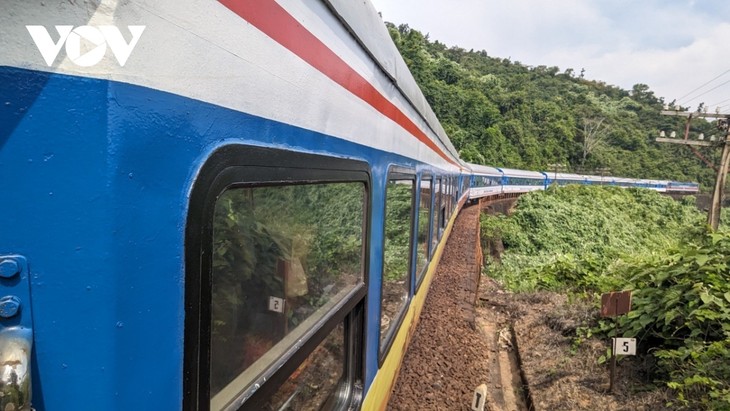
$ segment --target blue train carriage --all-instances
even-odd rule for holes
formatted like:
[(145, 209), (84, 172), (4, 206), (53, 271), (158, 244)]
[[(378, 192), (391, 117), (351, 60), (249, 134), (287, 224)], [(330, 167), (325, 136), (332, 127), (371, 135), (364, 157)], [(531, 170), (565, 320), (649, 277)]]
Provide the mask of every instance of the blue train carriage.
[(621, 187), (626, 188), (633, 187), (637, 187), (638, 179), (620, 177), (608, 176), (604, 176), (603, 181), (604, 185), (609, 185)]
[(643, 179), (637, 179), (635, 183), (635, 187), (644, 188), (659, 192), (666, 192), (669, 182), (665, 180)]
[(555, 183), (561, 186), (572, 184), (579, 184), (588, 185), (593, 184), (598, 185), (602, 184), (602, 178), (599, 176), (583, 175), (571, 173), (561, 173), (547, 172), (547, 171), (543, 173), (547, 176), (547, 184), (549, 185)]
[(503, 179), (502, 181), (504, 193), (523, 193), (532, 191), (545, 189), (548, 186), (546, 173), (534, 171), (521, 170), (499, 167), (498, 170), (503, 173)]
[(502, 171), (494, 167), (474, 164), (468, 164), (471, 171), (469, 193), (469, 200), (476, 200), (480, 198), (502, 194), (503, 190), (502, 185), (504, 174)]
[(467, 163), (462, 160), (460, 172), (457, 178), (457, 195), (459, 204), (462, 204), (468, 200), (469, 200), (469, 197), (471, 185), (471, 177), (472, 175), (471, 164)]
[(2, 408), (60, 411), (90, 407), (102, 410), (160, 410), (354, 408), (383, 409), (458, 208), (466, 198), (465, 168), (388, 36), (379, 16), (369, 2), (270, 0), (244, 1), (34, 2), (8, 0), (0, 17), (0, 148), (0, 170), (8, 199), (0, 205), (0, 294), (5, 308), (0, 323), (0, 375), (3, 385)]
[(674, 193), (680, 193), (695, 194), (699, 193), (699, 184), (692, 182), (681, 182), (669, 181), (667, 184), (667, 192)]

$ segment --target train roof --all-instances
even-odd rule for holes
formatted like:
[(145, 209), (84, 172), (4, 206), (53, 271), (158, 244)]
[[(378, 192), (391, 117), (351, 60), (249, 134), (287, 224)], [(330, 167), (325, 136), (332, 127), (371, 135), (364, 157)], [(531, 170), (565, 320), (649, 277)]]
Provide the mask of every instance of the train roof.
[(599, 182), (605, 180), (601, 176), (591, 175), (584, 175), (573, 173), (557, 173), (546, 171), (543, 172), (549, 177), (547, 178), (565, 180), (588, 181), (597, 181)]
[(548, 171), (544, 171), (544, 172), (548, 177), (549, 178), (555, 179), (572, 180), (585, 180), (588, 176), (576, 174), (574, 173), (552, 173)]
[(480, 174), (494, 176), (501, 176), (503, 175), (502, 171), (497, 168), (489, 166), (474, 164), (468, 164), (470, 169), (473, 174)]
[(542, 178), (542, 179), (546, 178), (546, 174), (541, 172), (525, 170), (513, 169), (498, 167), (497, 169), (502, 172), (503, 172), (505, 176), (511, 177), (532, 178)]
[(454, 147), (404, 61), (392, 40), (384, 23), (378, 12), (369, 1), (361, 2), (354, 2), (350, 0), (325, 0), (342, 23), (351, 33), (405, 97), (421, 116), (431, 129), (439, 141), (458, 164), (459, 157), (458, 152)]

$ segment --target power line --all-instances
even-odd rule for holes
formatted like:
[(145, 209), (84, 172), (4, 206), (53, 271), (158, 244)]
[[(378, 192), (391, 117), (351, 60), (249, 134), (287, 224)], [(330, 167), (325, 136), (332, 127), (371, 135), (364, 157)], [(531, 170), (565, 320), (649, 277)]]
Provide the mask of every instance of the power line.
[(730, 83), (730, 80), (728, 80), (700, 94), (686, 101), (685, 104), (686, 104), (710, 92), (726, 84)]
[[(726, 99), (717, 103), (714, 103), (707, 106), (710, 107), (717, 106), (721, 108), (722, 107), (727, 106), (727, 104), (724, 104), (723, 103), (729, 102), (730, 100), (730, 98)], [(720, 106), (722, 103), (723, 105), (721, 106)]]
[(679, 101), (699, 90), (705, 86), (716, 80), (729, 72), (730, 72), (730, 68), (719, 75), (708, 81), (704, 83), (698, 87), (692, 90), (681, 97), (677, 99)]

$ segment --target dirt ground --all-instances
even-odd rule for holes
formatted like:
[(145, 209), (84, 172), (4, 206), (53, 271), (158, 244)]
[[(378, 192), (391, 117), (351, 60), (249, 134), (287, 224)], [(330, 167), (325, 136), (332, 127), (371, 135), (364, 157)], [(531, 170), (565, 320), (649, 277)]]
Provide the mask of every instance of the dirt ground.
[(614, 394), (609, 393), (609, 363), (598, 365), (598, 359), (609, 347), (609, 342), (590, 338), (577, 344), (575, 329), (589, 322), (597, 308), (591, 303), (554, 293), (513, 294), (504, 292), (496, 282), (485, 276), (477, 277), (477, 237), (479, 206), (464, 207), (458, 217), (427, 298), (420, 322), (409, 347), (388, 406), (388, 410), (471, 410), (475, 387), (486, 383), (487, 395), (485, 410), (498, 411), (547, 410), (662, 410), (669, 399), (664, 391), (651, 384), (651, 366), (637, 357), (625, 357), (618, 364)]

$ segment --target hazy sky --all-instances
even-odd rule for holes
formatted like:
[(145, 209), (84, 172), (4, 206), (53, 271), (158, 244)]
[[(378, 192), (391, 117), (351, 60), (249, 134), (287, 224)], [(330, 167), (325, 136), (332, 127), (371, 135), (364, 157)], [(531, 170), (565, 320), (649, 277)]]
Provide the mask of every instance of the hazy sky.
[[(492, 57), (508, 58), (532, 66), (542, 65), (559, 67), (561, 71), (572, 67), (576, 73), (585, 68), (585, 78), (600, 80), (629, 90), (636, 83), (646, 83), (657, 96), (694, 108), (700, 103), (724, 106), (722, 112), (730, 112), (730, 0), (430, 0), (371, 0), (377, 10), (381, 12), (384, 20), (399, 24), (406, 24), (449, 46), (458, 46), (466, 49), (485, 50)], [(717, 76), (721, 76), (694, 93), (684, 96)], [(697, 96), (718, 85), (716, 90)]]

